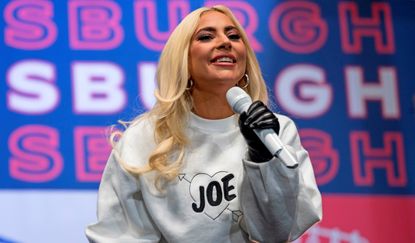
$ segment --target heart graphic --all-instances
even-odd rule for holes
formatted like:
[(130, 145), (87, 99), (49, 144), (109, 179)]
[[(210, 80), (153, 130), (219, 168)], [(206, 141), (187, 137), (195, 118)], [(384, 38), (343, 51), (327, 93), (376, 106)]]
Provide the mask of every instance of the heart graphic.
[[(195, 175), (190, 182), (190, 194), (194, 202), (192, 207), (196, 207), (209, 217), (214, 220), (220, 216), (229, 205), (229, 201), (225, 199), (224, 192), (229, 189), (223, 187), (233, 188), (233, 189), (235, 185), (224, 183), (223, 178), (229, 178), (229, 174), (233, 179), (233, 175), (229, 173), (224, 171), (220, 171), (211, 176), (211, 175), (203, 173)], [(234, 198), (233, 196), (231, 200)]]

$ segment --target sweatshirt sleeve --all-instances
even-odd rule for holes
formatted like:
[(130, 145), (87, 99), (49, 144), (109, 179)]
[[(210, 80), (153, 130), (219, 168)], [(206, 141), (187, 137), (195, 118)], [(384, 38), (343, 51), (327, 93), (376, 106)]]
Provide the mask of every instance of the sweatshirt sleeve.
[(241, 223), (243, 228), (248, 232), (251, 240), (261, 242), (281, 242), (292, 241), (298, 238), (309, 228), (314, 224), (322, 219), (322, 207), (321, 196), (316, 184), (310, 159), (306, 150), (302, 147), (297, 130), (293, 121), (287, 117), (279, 115), (278, 117), (281, 125), (280, 138), (290, 152), (299, 163), (299, 166), (295, 168), (287, 168), (281, 160), (276, 158), (264, 163), (257, 163), (244, 160), (244, 165), (245, 175), (243, 181), (241, 196), (241, 205), (244, 213), (244, 217)]
[(148, 213), (141, 194), (139, 181), (121, 167), (119, 163), (112, 152), (105, 168), (98, 192), (98, 199), (97, 222), (88, 226), (85, 231), (87, 238), (90, 242), (98, 243), (103, 242), (107, 243), (124, 242), (160, 242), (160, 234), (151, 219)]

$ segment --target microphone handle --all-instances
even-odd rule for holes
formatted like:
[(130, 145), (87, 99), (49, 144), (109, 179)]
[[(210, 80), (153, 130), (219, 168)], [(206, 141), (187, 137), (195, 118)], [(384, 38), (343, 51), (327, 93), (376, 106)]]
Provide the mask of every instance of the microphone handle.
[(298, 162), (296, 160), (289, 152), (273, 129), (254, 129), (254, 131), (273, 156), (280, 158), (282, 160), (286, 167), (291, 168), (295, 168), (298, 166)]

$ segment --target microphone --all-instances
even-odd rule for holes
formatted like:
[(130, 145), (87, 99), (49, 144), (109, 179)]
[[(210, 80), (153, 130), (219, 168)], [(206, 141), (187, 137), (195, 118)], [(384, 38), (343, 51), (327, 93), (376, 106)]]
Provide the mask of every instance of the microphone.
[[(268, 128), (266, 129), (254, 129), (254, 131), (261, 141), (266, 147), (272, 155), (281, 159), (287, 168), (296, 168), (298, 165), (298, 163), (294, 157), (292, 156), (273, 129)], [(249, 107), (252, 103), (252, 99), (244, 90), (236, 86), (231, 88), (227, 91), (226, 96), (227, 100), (233, 111), (239, 114), (247, 111)]]

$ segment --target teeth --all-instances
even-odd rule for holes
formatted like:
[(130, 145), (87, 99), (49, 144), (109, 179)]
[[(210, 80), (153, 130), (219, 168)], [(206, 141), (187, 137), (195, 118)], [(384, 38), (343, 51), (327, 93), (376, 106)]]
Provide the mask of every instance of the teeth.
[(222, 57), (218, 59), (217, 58), (216, 62), (226, 62), (233, 63), (233, 60), (231, 58), (227, 57)]

